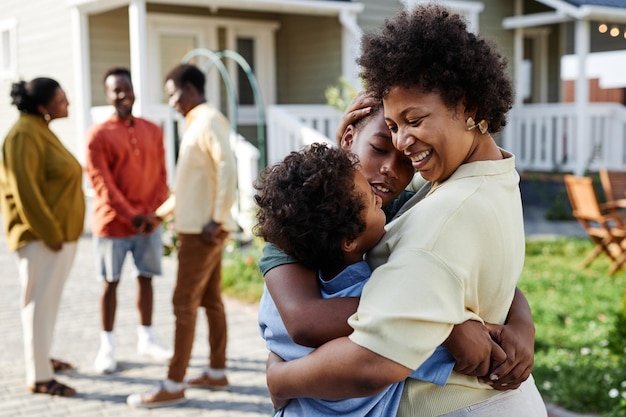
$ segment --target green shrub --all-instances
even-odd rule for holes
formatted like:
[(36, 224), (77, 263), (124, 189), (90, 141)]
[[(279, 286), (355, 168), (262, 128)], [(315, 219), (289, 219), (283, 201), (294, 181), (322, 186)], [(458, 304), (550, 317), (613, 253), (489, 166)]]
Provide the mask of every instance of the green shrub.
[(342, 112), (346, 109), (348, 105), (355, 96), (357, 92), (354, 86), (353, 86), (343, 77), (339, 77), (339, 84), (328, 87), (325, 92), (325, 96), (328, 104), (333, 107)]
[(263, 244), (262, 239), (256, 238), (243, 247), (239, 246), (236, 241), (229, 241), (225, 246), (222, 264), (222, 280), (223, 292), (228, 295), (241, 300), (249, 302), (258, 302), (262, 296), (264, 284), (263, 278), (258, 268), (257, 263), (261, 256)]

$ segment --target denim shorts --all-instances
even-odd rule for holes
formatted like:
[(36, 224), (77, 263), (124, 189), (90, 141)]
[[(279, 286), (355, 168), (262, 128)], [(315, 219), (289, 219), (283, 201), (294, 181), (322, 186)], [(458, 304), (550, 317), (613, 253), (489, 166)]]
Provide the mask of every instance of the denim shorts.
[(161, 227), (158, 227), (154, 232), (148, 235), (138, 234), (123, 238), (106, 237), (96, 236), (94, 240), (95, 244), (97, 268), (99, 268), (101, 278), (109, 282), (114, 282), (119, 280), (126, 255), (129, 251), (132, 254), (136, 275), (150, 278), (155, 275), (161, 275), (161, 260), (163, 252), (163, 245), (161, 235)]

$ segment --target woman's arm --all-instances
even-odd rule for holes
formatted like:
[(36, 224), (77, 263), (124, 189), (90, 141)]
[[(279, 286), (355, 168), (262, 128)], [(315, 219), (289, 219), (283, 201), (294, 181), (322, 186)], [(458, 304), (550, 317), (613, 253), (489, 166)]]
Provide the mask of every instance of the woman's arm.
[(443, 344), (451, 353), (457, 362), (454, 370), (467, 375), (476, 376), (498, 389), (504, 390), (516, 388), (529, 377), (534, 361), (534, 337), (535, 331), (529, 306), (525, 297), (517, 288), (509, 312), (506, 325), (485, 324), (472, 320), (456, 325), (448, 338)]
[[(528, 304), (522, 292), (517, 289), (505, 326), (487, 325), (471, 320), (454, 326), (452, 333), (444, 343), (457, 362), (456, 371), (467, 375), (480, 377), (498, 389), (515, 389), (529, 377), (534, 361), (534, 326)], [(278, 266), (268, 271), (265, 276), (266, 284), (290, 336), (298, 344), (310, 347), (317, 347), (328, 341), (351, 334), (352, 330), (346, 320), (356, 311), (359, 299), (355, 297), (344, 298), (322, 299), (316, 273), (300, 264), (293, 263)]]
[(280, 265), (271, 269), (264, 275), (267, 288), (278, 310), (288, 332), (293, 341), (303, 346), (317, 347), (333, 339), (348, 335), (353, 331), (346, 321), (357, 310), (359, 298), (353, 297), (322, 299), (316, 272), (296, 263)]
[(380, 392), (391, 384), (402, 381), (408, 377), (412, 370), (354, 343), (348, 337), (342, 337), (325, 344), (308, 355), (292, 361), (285, 362), (275, 355), (271, 354), (267, 364), (267, 383), (274, 405), (279, 408), (285, 405), (290, 398), (307, 397), (329, 399), (341, 399), (370, 396)]
[(515, 295), (508, 315), (506, 324), (502, 326), (488, 324), (492, 338), (503, 348), (507, 355), (506, 361), (492, 368), (489, 375), (489, 379), (492, 386), (497, 389), (515, 389), (530, 376), (534, 363), (534, 351), (535, 329), (530, 308), (526, 298), (519, 288), (516, 288)]

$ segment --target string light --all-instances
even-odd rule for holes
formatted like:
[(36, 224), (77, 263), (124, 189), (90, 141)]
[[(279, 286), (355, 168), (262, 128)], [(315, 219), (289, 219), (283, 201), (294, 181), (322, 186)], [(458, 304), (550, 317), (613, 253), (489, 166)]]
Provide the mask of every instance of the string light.
[(607, 34), (614, 38), (616, 38), (623, 34), (623, 35), (626, 40), (626, 28), (623, 32), (620, 26), (621, 25), (613, 24), (610, 26), (606, 23), (599, 23), (597, 29), (598, 27), (598, 32), (602, 34)]

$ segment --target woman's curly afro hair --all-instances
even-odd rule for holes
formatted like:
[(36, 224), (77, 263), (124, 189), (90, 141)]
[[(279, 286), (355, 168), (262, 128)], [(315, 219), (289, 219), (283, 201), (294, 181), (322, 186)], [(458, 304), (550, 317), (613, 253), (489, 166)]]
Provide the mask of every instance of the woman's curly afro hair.
[(412, 11), (402, 10), (393, 20), (387, 20), (381, 32), (364, 35), (361, 46), (362, 54), (358, 60), (361, 70), (361, 75), (367, 86), (376, 96), (383, 97), (391, 87), (412, 87), (418, 85), (426, 92), (434, 91), (440, 94), (445, 104), (452, 108), (460, 104), (464, 105), (467, 113), (476, 111), (475, 121), (486, 120), (492, 133), (498, 132), (506, 125), (506, 113), (511, 109), (514, 95), (511, 82), (505, 72), (507, 62), (499, 53), (495, 44), (468, 31), (463, 17), (452, 13), (445, 7), (433, 4), (419, 5)]
[(362, 194), (355, 190), (354, 177), (357, 171), (358, 156), (336, 147), (315, 143), (299, 152), (292, 152), (281, 162), (264, 170), (255, 184), (257, 191), (255, 198), (258, 208), (257, 216), (258, 222), (254, 229), (257, 235), (274, 244), (304, 265), (313, 269), (337, 268), (343, 265), (342, 239), (354, 239), (366, 229), (362, 213), (365, 207)]

